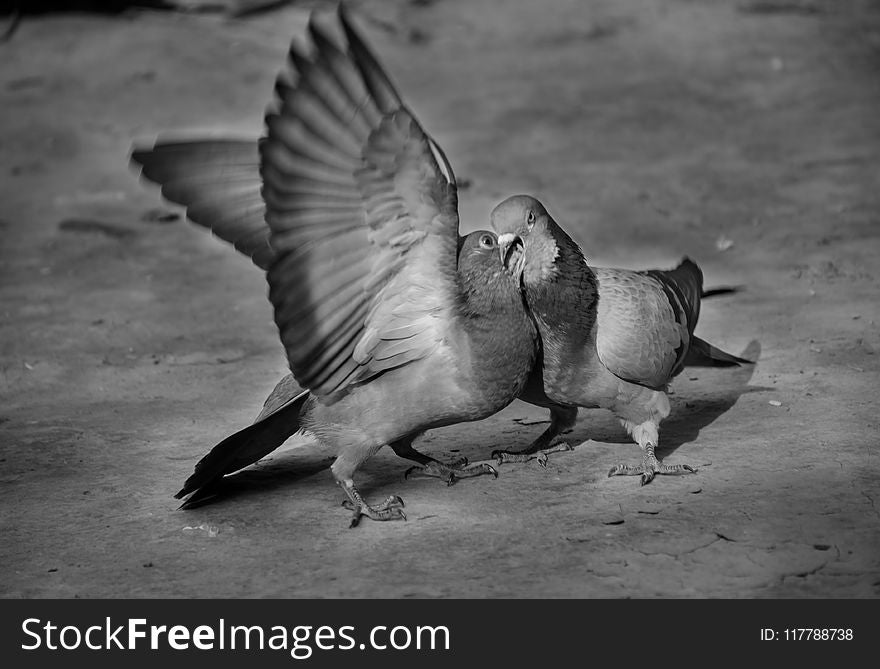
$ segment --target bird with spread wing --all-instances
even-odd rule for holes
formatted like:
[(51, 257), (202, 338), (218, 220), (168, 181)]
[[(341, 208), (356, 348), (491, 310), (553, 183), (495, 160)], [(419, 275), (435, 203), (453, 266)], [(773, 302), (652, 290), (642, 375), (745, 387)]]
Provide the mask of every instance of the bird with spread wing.
[(266, 134), (258, 143), (226, 141), (160, 143), (131, 155), (147, 178), (159, 184), (166, 198), (186, 206), (188, 218), (210, 229), (265, 269), (274, 316), (293, 377), (279, 383), (256, 422), (219, 443), (201, 460), (177, 496), (191, 506), (211, 496), (222, 478), (264, 457), (300, 429), (338, 453), (331, 470), (353, 512), (352, 527), (364, 516), (378, 521), (405, 518), (402, 499), (395, 495), (374, 506), (366, 502), (352, 479), (359, 466), (385, 445), (422, 465), (424, 471), (447, 480), (494, 472), (489, 465), (444, 464), (414, 450), (411, 442), (427, 429), (489, 417), (514, 400), (523, 388), (537, 355), (537, 334), (514, 277), (504, 268), (494, 232), (481, 231), (460, 237), (456, 181), (441, 148), (425, 132), (355, 30), (343, 4), (338, 11), (342, 32), (328, 30), (312, 15), (308, 29), (313, 49), (291, 46), (288, 67), (277, 77), (275, 102), (265, 116)]
[(500, 462), (521, 462), (536, 456), (546, 461), (546, 453), (570, 448), (560, 436), (574, 426), (578, 407), (610, 409), (642, 449), (642, 462), (636, 465), (619, 464), (608, 475), (640, 475), (643, 486), (659, 474), (688, 474), (696, 470), (688, 464), (665, 464), (656, 458), (660, 424), (671, 412), (666, 392), (669, 382), (687, 366), (735, 366), (751, 362), (727, 353), (694, 335), (700, 309), (703, 275), (698, 266), (686, 257), (676, 269), (640, 271), (590, 267), (577, 243), (560, 227), (536, 198), (519, 194), (500, 203), (491, 214), (492, 227), (497, 231), (505, 262), (521, 286), (540, 333), (542, 357), (520, 398), (551, 410), (551, 426), (523, 451), (495, 451)]

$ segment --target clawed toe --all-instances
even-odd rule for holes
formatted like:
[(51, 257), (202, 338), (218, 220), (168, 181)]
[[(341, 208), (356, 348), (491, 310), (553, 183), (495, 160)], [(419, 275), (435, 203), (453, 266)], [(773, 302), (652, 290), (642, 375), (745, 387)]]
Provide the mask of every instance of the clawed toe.
[[(447, 465), (437, 461), (432, 461), (424, 466), (415, 466), (408, 469), (404, 475), (405, 479), (413, 475), (435, 478), (438, 478), (451, 486), (460, 479), (490, 474), (495, 478), (499, 477), (497, 471), (490, 465), (485, 463), (469, 466), (464, 466), (460, 464)], [(463, 458), (464, 463), (467, 464), (467, 459)]]
[(496, 450), (491, 453), (491, 457), (497, 460), (498, 465), (513, 463), (522, 463), (527, 462), (538, 457), (535, 453), (531, 453)]
[(696, 473), (696, 468), (686, 464), (668, 465), (661, 463), (657, 473), (669, 475), (681, 475), (693, 473)]
[(618, 464), (611, 468), (608, 473), (608, 477), (619, 476), (628, 476), (639, 475), (643, 473), (643, 465), (636, 465)]
[(374, 508), (367, 505), (362, 505), (353, 507), (353, 513), (349, 528), (357, 527), (361, 518), (365, 516), (377, 521), (404, 520), (408, 520), (400, 506), (389, 506), (384, 508), (378, 507)]
[(454, 480), (449, 482), (451, 486), (458, 478), (469, 478), (484, 475), (492, 475), (496, 480), (498, 477), (498, 473), (496, 469), (487, 463), (481, 463), (481, 464), (454, 469), (452, 475)]
[(498, 465), (513, 463), (524, 463), (535, 459), (541, 467), (546, 468), (547, 464), (549, 460), (548, 455), (552, 453), (574, 450), (573, 446), (564, 441), (560, 441), (545, 449), (532, 450), (531, 448), (521, 451), (514, 451), (496, 450), (491, 453), (491, 457), (497, 460)]
[(348, 498), (342, 502), (342, 506), (351, 511), (352, 515), (349, 527), (353, 528), (358, 526), (361, 518), (365, 516), (377, 521), (406, 520), (406, 516), (402, 509), (405, 505), (403, 499), (396, 495), (391, 495), (376, 507), (372, 507), (365, 502), (356, 487), (350, 481), (337, 481)]
[(391, 508), (399, 507), (400, 508), (405, 507), (404, 500), (400, 496), (396, 495), (391, 495), (379, 505), (376, 509), (378, 511), (382, 511)]
[(407, 520), (406, 515), (402, 509), (405, 505), (403, 499), (396, 495), (392, 495), (375, 508), (365, 504), (356, 505), (350, 502), (346, 507), (352, 511), (352, 518), (349, 527), (354, 529), (359, 523), (361, 518), (365, 516), (377, 521), (403, 520)]
[[(382, 511), (390, 508), (399, 507), (404, 507), (406, 506), (403, 498), (397, 495), (391, 495), (379, 505), (373, 508), (376, 511)], [(342, 502), (342, 506), (347, 509), (353, 511), (357, 507), (350, 499), (344, 499)]]
[(608, 477), (619, 476), (639, 476), (641, 486), (646, 485), (653, 481), (656, 475), (682, 475), (696, 473), (697, 469), (687, 464), (682, 464), (668, 465), (660, 462), (652, 455), (647, 455), (640, 465), (617, 464), (608, 471)]

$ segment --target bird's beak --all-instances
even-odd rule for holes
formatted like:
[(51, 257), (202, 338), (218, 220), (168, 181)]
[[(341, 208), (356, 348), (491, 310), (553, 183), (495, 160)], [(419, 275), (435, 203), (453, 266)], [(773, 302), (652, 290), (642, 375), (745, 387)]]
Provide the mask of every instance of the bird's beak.
[(506, 233), (498, 236), (498, 243), (502, 264), (509, 273), (516, 277), (520, 277), (524, 268), (525, 256), (524, 243), (521, 237), (512, 233)]

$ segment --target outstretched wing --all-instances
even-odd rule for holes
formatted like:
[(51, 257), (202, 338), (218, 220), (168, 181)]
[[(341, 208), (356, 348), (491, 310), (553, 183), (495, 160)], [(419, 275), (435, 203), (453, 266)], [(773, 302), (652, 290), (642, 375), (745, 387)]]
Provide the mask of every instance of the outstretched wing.
[(263, 193), (272, 246), (278, 255), (267, 275), (276, 320), (296, 382), (321, 397), (431, 354), (456, 320), (459, 295), (456, 271), (459, 220), (454, 176), (438, 146), (428, 137), (353, 28), (343, 6), (339, 14), (348, 47), (340, 46), (313, 18), (308, 28), (315, 49), (309, 55), (292, 45), (288, 70), (278, 77), (276, 106), (266, 116), (267, 136), (260, 146)]
[(232, 244), (239, 251), (249, 256), (257, 266), (267, 269), (275, 255), (269, 242), (270, 232), (264, 220), (265, 208), (261, 192), (257, 141), (215, 140), (157, 142), (153, 147), (135, 149), (130, 159), (140, 166), (145, 177), (161, 186), (163, 195), (169, 200), (186, 207), (187, 217), (194, 222), (208, 228), (218, 237)]
[(654, 270), (646, 272), (601, 268), (595, 269), (599, 287), (597, 341), (597, 349), (600, 360), (613, 374), (627, 381), (653, 388), (662, 388), (683, 368), (699, 313), (702, 277), (699, 267), (686, 258), (676, 269), (668, 271)]

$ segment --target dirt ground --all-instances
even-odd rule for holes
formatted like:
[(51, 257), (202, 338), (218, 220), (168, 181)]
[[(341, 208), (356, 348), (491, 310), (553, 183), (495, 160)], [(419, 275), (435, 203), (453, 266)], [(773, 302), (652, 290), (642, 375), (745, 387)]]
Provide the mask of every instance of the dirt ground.
[[(301, 436), (230, 482), (228, 497), (194, 511), (179, 511), (172, 495), (210, 446), (251, 421), (286, 366), (260, 271), (225, 245), (184, 219), (127, 165), (131, 144), (170, 134), (256, 137), (291, 35), (301, 32), (313, 1), (234, 21), (221, 15), (149, 11), (110, 16), (75, 14), (27, 17), (0, 50), (0, 511), (0, 595), (7, 597), (868, 597), (880, 596), (880, 461), (877, 387), (880, 367), (880, 219), (880, 7), (876, 2), (636, 0), (618, 1), (374, 0), (354, 4), (360, 24), (425, 126), (443, 146), (460, 179), (464, 232), (486, 227), (490, 207), (515, 191), (537, 194), (597, 266), (666, 267), (685, 253), (700, 262), (708, 285), (742, 284), (742, 293), (704, 302), (698, 334), (730, 352), (760, 357), (754, 369), (685, 371), (673, 384), (673, 415), (662, 425), (660, 457), (700, 467), (692, 477), (661, 477), (641, 488), (636, 478), (606, 478), (612, 464), (639, 459), (637, 448), (607, 411), (581, 411), (573, 452), (552, 457), (548, 467), (503, 465), (497, 480), (486, 477), (448, 486), (431, 479), (402, 480), (409, 464), (385, 449), (362, 468), (358, 482), (372, 500), (397, 492), (407, 500), (408, 523), (364, 523), (352, 531), (327, 467), (334, 457)], [(490, 420), (431, 431), (420, 446), (437, 457), (485, 460), (493, 448), (524, 445), (544, 428), (545, 412), (517, 402)]]

